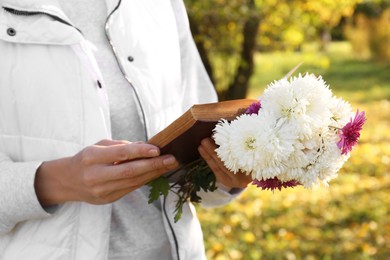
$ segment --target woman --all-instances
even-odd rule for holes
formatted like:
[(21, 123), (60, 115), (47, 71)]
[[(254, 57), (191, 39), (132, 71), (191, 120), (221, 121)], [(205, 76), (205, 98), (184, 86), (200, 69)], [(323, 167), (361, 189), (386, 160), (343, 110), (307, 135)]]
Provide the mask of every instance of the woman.
[[(147, 203), (148, 188), (143, 185), (179, 165), (172, 155), (160, 155), (158, 148), (143, 142), (161, 130), (195, 103), (216, 101), (215, 92), (201, 62), (191, 36), (184, 6), (182, 0), (117, 0), (113, 1), (73, 0), (1, 0), (0, 27), (0, 180), (0, 259), (205, 259), (201, 229), (192, 205), (185, 205), (182, 219), (176, 223), (172, 222), (175, 203), (175, 194), (152, 204)], [(219, 188), (215, 192), (201, 194), (204, 206), (217, 206), (226, 203), (237, 195), (231, 192), (232, 188), (245, 188), (250, 178), (235, 175), (225, 169), (214, 153), (215, 144), (206, 138), (198, 149), (215, 174)]]

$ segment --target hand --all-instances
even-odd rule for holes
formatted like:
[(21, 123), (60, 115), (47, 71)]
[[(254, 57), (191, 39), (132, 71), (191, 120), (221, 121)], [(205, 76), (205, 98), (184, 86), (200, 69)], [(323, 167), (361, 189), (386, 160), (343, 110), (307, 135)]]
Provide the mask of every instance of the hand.
[(45, 206), (62, 203), (68, 201), (82, 201), (94, 204), (103, 204), (115, 201), (132, 191), (138, 188), (168, 171), (178, 167), (178, 163), (172, 155), (166, 155), (160, 156), (158, 148), (152, 145), (143, 143), (132, 143), (125, 141), (104, 140), (94, 145), (87, 147), (73, 157), (64, 158), (52, 161), (44, 162), (37, 172), (35, 183), (36, 192), (41, 204)]
[(201, 145), (199, 146), (198, 150), (203, 159), (207, 162), (208, 165), (214, 173), (216, 178), (217, 182), (222, 184), (225, 186), (232, 188), (246, 188), (249, 183), (253, 181), (250, 175), (248, 176), (245, 174), (240, 172), (235, 174), (227, 169), (214, 150), (218, 147), (211, 138), (206, 138), (201, 141)]

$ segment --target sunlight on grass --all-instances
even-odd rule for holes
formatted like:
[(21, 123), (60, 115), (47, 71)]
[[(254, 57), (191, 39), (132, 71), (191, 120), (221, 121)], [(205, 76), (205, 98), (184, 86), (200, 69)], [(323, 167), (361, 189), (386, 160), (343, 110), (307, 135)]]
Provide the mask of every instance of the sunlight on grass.
[(259, 96), (267, 85), (273, 81), (281, 78), (289, 72), (293, 67), (302, 62), (304, 62), (295, 74), (302, 73), (313, 73), (316, 75), (322, 75), (325, 80), (337, 95), (342, 96), (349, 101), (354, 102), (367, 102), (384, 99), (390, 99), (390, 64), (383, 64), (362, 60), (354, 59), (350, 51), (348, 43), (343, 42), (332, 44), (326, 53), (315, 52), (313, 47), (303, 49), (309, 49), (305, 52), (295, 53), (273, 53), (259, 54), (255, 55), (256, 65), (255, 73), (251, 80), (250, 85), (249, 97), (255, 97)]
[(250, 187), (234, 202), (222, 208), (208, 210), (198, 209), (204, 232), (206, 248), (209, 259), (382, 259), (388, 259), (390, 252), (390, 89), (390, 65), (382, 64), (354, 59), (351, 55), (349, 45), (345, 43), (332, 44), (327, 53), (317, 53), (315, 46), (307, 46), (302, 53), (282, 53), (260, 54), (256, 56), (257, 71), (251, 82), (250, 97), (258, 97), (269, 82), (284, 76), (297, 63), (304, 62), (298, 73), (308, 72), (323, 76), (336, 94), (351, 102), (353, 106), (366, 111), (368, 120), (363, 130), (360, 143), (352, 152), (350, 160), (345, 164), (338, 177), (330, 183), (330, 187), (318, 187), (312, 190), (306, 190), (301, 187), (281, 191), (269, 192)]

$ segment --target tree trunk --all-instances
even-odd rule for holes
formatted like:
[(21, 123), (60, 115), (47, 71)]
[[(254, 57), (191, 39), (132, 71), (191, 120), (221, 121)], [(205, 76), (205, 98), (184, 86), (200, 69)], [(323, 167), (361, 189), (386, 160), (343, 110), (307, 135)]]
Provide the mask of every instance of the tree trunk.
[(325, 52), (328, 50), (328, 47), (330, 43), (332, 40), (331, 29), (326, 27), (324, 27), (321, 31), (320, 33), (321, 37), (320, 47), (320, 51)]
[[(253, 73), (254, 69), (254, 55), (256, 48), (256, 41), (258, 32), (258, 28), (260, 23), (260, 18), (257, 13), (253, 13), (253, 15), (250, 15), (244, 25), (243, 32), (243, 40), (242, 47), (239, 64), (232, 82), (229, 86), (224, 96), (220, 98), (227, 100), (245, 98), (247, 94), (248, 87), (250, 78)], [(255, 10), (254, 0), (249, 0), (249, 7), (251, 10)]]

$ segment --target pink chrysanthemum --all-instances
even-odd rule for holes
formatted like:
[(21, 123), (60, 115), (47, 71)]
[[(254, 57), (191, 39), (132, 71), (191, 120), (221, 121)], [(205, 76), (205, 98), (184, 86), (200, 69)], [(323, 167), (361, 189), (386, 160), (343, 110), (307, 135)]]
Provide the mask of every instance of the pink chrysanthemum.
[(250, 115), (253, 114), (258, 114), (259, 111), (261, 107), (261, 105), (260, 101), (256, 101), (258, 102), (255, 102), (249, 106), (249, 107), (246, 111), (245, 113)]
[(366, 120), (365, 116), (365, 112), (363, 111), (359, 113), (359, 109), (356, 114), (354, 119), (351, 118), (350, 122), (347, 123), (341, 130), (339, 134), (340, 139), (341, 138), (337, 144), (338, 148), (342, 150), (342, 154), (344, 155), (349, 153), (352, 149), (354, 145), (356, 145), (358, 140), (360, 136), (360, 132)]
[(299, 185), (301, 184), (297, 181), (293, 180), (285, 182), (280, 181), (277, 177), (273, 177), (275, 178), (264, 180), (259, 180), (255, 179), (252, 183), (252, 184), (257, 186), (257, 187), (262, 189), (265, 190), (270, 190), (272, 191), (276, 189), (280, 190), (283, 188), (294, 187)]

